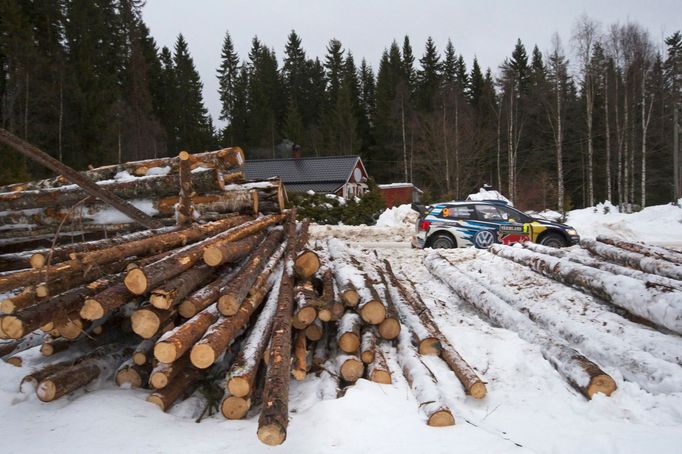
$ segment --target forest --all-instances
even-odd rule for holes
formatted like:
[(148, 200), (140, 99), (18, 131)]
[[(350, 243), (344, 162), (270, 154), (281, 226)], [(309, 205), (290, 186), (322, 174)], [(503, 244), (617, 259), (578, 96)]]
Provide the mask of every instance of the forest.
[[(210, 116), (202, 98), (202, 83), (184, 36), (179, 34), (173, 48), (159, 48), (142, 18), (143, 0), (88, 0), (24, 1), (0, 0), (0, 126), (37, 146), (63, 162), (79, 170), (110, 163), (176, 155), (181, 150), (197, 152), (235, 145), (243, 148), (248, 159), (290, 156), (292, 146), (299, 145), (304, 156), (360, 154), (371, 176), (379, 183), (408, 181), (425, 190), (427, 199), (459, 199), (489, 182), (525, 209), (553, 208), (563, 211), (609, 200), (628, 210), (678, 200), (682, 195), (679, 143), (679, 111), (682, 100), (682, 35), (678, 30), (659, 44), (636, 22), (601, 24), (586, 16), (576, 18), (571, 36), (552, 35), (549, 50), (524, 42), (509, 43), (510, 54), (505, 60), (485, 69), (474, 57), (470, 69), (453, 42), (414, 44), (408, 36), (397, 38), (384, 49), (377, 69), (357, 58), (338, 39), (330, 38), (323, 58), (306, 55), (303, 38), (292, 30), (287, 38), (284, 54), (278, 57), (271, 44), (252, 36), (249, 55), (237, 55), (233, 37), (226, 30), (221, 54), (215, 56), (221, 106), (219, 128)], [(4, 148), (0, 184), (44, 177), (47, 172)]]

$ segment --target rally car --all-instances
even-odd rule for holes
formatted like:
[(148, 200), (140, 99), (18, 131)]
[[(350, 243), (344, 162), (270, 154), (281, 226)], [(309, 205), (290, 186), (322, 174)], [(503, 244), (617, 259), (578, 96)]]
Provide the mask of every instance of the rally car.
[(575, 229), (567, 225), (533, 217), (515, 209), (502, 201), (465, 201), (442, 203), (431, 206), (413, 205), (413, 208), (420, 212), (416, 227), (416, 234), (413, 238), (412, 245), (418, 248), (452, 248), (473, 246), (479, 248), (487, 248), (496, 243), (508, 244), (529, 241), (556, 248), (577, 244), (580, 238)]

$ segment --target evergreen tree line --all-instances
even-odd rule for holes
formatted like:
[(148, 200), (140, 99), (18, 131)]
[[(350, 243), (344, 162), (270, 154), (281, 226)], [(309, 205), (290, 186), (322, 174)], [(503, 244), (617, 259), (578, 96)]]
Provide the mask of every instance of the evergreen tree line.
[[(306, 156), (361, 154), (371, 176), (380, 182), (411, 181), (434, 197), (462, 198), (487, 181), (525, 208), (555, 207), (560, 210), (590, 205), (607, 199), (629, 208), (667, 202), (682, 197), (682, 181), (679, 170), (679, 109), (682, 97), (682, 36), (679, 31), (667, 37), (664, 52), (658, 52), (647, 31), (634, 22), (603, 27), (585, 16), (578, 19), (566, 44), (555, 34), (545, 55), (536, 45), (529, 53), (520, 39), (500, 67), (484, 70), (475, 58), (470, 70), (450, 40), (441, 52), (430, 37), (418, 59), (408, 36), (384, 49), (376, 72), (363, 58), (358, 65), (351, 51), (336, 39), (330, 39), (323, 59), (309, 57), (297, 32), (290, 33), (280, 62), (273, 49), (254, 36), (248, 55), (241, 59), (228, 32), (225, 36), (217, 70), (223, 127), (216, 129), (202, 101), (202, 85), (184, 38), (179, 35), (173, 49), (158, 48), (141, 18), (142, 0), (66, 0), (51, 2), (0, 0), (0, 107), (2, 126), (77, 168), (113, 162), (176, 154), (180, 150), (200, 151), (221, 146), (240, 145), (249, 159), (288, 156), (296, 144)], [(8, 158), (0, 172), (0, 182), (39, 176), (40, 170), (4, 150)]]

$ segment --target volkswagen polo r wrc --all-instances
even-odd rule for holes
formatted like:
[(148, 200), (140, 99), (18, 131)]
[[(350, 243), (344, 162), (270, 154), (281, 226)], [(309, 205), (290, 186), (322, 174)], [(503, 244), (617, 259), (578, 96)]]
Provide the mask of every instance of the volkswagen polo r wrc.
[(495, 243), (510, 244), (530, 241), (543, 245), (557, 248), (577, 244), (580, 238), (576, 230), (571, 226), (539, 218), (532, 217), (510, 206), (504, 201), (466, 201), (435, 204), (431, 206), (413, 205), (414, 209), (420, 212), (416, 227), (416, 234), (411, 242), (414, 248), (452, 248), (473, 246), (477, 248), (488, 248)]

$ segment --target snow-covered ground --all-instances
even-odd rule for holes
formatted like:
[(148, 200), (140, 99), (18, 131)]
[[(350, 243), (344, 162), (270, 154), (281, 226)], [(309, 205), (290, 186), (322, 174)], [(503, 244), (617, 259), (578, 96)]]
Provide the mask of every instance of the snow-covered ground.
[[(549, 332), (561, 332), (565, 338), (573, 328), (585, 334), (570, 341), (613, 377), (619, 388), (610, 398), (600, 395), (589, 401), (572, 388), (544, 358), (539, 347), (522, 339), (515, 331), (495, 327), (487, 318), (458, 298), (448, 286), (432, 276), (422, 262), (428, 252), (409, 248), (416, 214), (404, 205), (383, 213), (376, 227), (311, 226), (311, 241), (339, 238), (362, 250), (390, 260), (396, 273), (419, 291), (442, 331), (488, 385), (488, 396), (479, 401), (465, 395), (456, 377), (438, 357), (425, 359), (457, 421), (455, 427), (429, 428), (392, 354), (388, 359), (395, 383), (381, 386), (361, 379), (337, 400), (321, 400), (318, 396), (319, 379), (311, 375), (303, 382), (292, 382), (290, 393), (290, 423), (286, 442), (278, 448), (265, 447), (256, 439), (258, 408), (244, 421), (228, 421), (217, 415), (198, 424), (193, 421), (201, 410), (201, 401), (197, 396), (180, 403), (167, 414), (145, 401), (147, 391), (119, 389), (109, 382), (49, 404), (40, 403), (32, 392), (19, 392), (19, 382), (26, 371), (0, 362), (0, 435), (6, 452), (147, 452), (151, 453), (222, 452), (245, 453), (272, 452), (321, 453), (338, 452), (409, 453), (522, 453), (678, 453), (682, 444), (682, 375), (679, 354), (682, 350), (681, 336), (664, 335), (622, 318), (591, 296), (552, 281), (514, 263), (474, 249), (449, 250), (443, 254), (467, 274), (500, 292), (516, 296), (541, 316)], [(579, 210), (569, 213), (569, 221), (584, 237), (617, 233), (632, 239), (668, 244), (682, 242), (682, 210), (674, 206), (651, 207), (632, 215)], [(642, 357), (644, 351), (651, 362), (666, 361), (666, 386), (651, 392), (636, 380), (648, 379), (621, 365), (637, 368), (631, 358)], [(34, 351), (34, 362), (43, 360)]]

